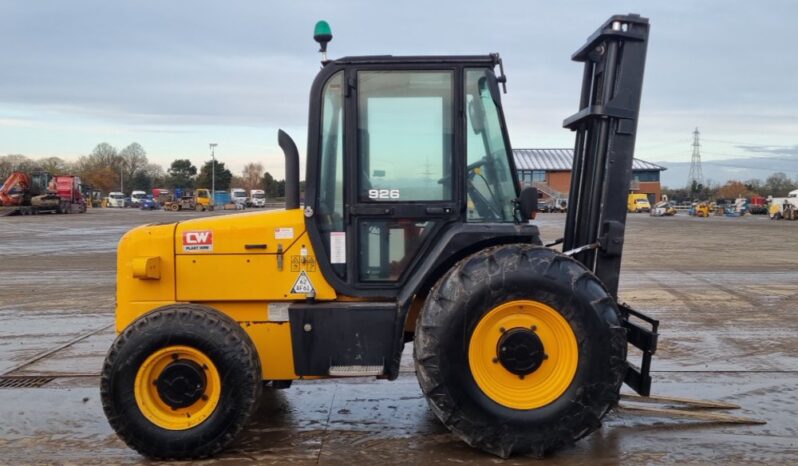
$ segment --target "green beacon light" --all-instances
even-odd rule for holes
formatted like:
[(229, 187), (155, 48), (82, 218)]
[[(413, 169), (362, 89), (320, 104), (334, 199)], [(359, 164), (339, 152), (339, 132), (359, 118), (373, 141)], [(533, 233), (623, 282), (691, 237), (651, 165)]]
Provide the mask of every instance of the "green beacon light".
[(316, 23), (314, 30), (314, 40), (320, 44), (320, 50), (318, 51), (322, 53), (322, 63), (328, 62), (326, 53), (328, 42), (332, 40), (332, 34), (331, 29), (329, 25), (326, 21), (322, 20)]

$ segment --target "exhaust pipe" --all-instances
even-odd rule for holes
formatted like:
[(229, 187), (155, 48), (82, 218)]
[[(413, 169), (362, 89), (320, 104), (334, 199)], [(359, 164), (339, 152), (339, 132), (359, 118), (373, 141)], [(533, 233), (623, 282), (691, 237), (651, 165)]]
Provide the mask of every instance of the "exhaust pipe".
[(293, 140), (287, 133), (280, 129), (278, 132), (278, 142), (284, 153), (285, 161), (285, 206), (286, 210), (295, 209), (299, 209), (299, 156), (297, 148)]

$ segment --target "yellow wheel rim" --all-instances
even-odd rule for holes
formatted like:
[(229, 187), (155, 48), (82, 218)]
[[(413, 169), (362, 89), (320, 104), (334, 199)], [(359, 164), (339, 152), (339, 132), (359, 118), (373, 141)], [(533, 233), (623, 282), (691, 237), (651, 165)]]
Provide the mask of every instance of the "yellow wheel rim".
[[(209, 357), (197, 349), (186, 346), (169, 346), (158, 351), (149, 356), (140, 367), (136, 375), (134, 393), (136, 402), (143, 415), (154, 424), (162, 428), (170, 430), (184, 430), (192, 428), (200, 424), (212, 414), (219, 402), (221, 391), (221, 380), (218, 370)], [(163, 400), (157, 386), (157, 381), (165, 369), (175, 361), (190, 361), (201, 368), (205, 376), (205, 388), (201, 396), (189, 406), (176, 408), (172, 407)]]
[[(492, 309), (482, 317), (471, 336), (468, 349), (469, 365), (474, 379), (484, 394), (497, 403), (512, 409), (527, 410), (543, 407), (558, 399), (569, 387), (577, 370), (578, 360), (578, 343), (570, 325), (562, 315), (548, 305), (533, 300), (517, 300), (502, 304)], [(546, 356), (534, 372), (521, 376), (509, 371), (498, 358), (499, 344), (503, 334), (514, 329), (531, 329), (542, 344)]]

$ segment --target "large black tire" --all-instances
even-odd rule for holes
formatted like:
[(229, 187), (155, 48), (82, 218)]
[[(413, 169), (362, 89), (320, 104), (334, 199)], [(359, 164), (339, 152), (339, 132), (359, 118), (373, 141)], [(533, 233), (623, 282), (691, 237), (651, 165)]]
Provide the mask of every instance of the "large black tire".
[[(617, 403), (626, 368), (626, 336), (615, 301), (596, 277), (577, 261), (547, 248), (516, 244), (490, 248), (463, 259), (441, 279), (431, 291), (419, 316), (416, 326), (414, 356), (419, 383), (433, 412), (452, 432), (470, 445), (504, 458), (514, 454), (532, 454), (538, 456), (572, 443), (600, 427), (602, 417)], [(533, 409), (511, 409), (493, 400), (480, 389), (469, 365), (469, 341), (478, 323), (489, 311), (504, 303), (517, 300), (532, 300), (548, 305), (565, 318), (576, 338), (578, 361), (572, 381), (561, 395), (549, 404)]]
[[(210, 456), (224, 449), (244, 427), (255, 409), (262, 390), (260, 362), (255, 348), (249, 337), (240, 325), (227, 316), (207, 307), (187, 304), (167, 306), (142, 316), (118, 336), (108, 353), (103, 367), (101, 381), (101, 396), (103, 408), (111, 426), (125, 443), (146, 457), (157, 459), (196, 459)], [(156, 425), (145, 416), (137, 403), (134, 387), (138, 370), (149, 356), (164, 348), (175, 345), (188, 346), (202, 352), (214, 363), (221, 380), (221, 389), (217, 404), (212, 413), (198, 425), (184, 430), (169, 430)]]

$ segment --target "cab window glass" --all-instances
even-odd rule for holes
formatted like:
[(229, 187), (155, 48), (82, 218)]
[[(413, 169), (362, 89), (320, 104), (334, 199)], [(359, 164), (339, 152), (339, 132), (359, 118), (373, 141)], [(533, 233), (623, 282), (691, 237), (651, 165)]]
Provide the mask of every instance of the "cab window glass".
[(512, 175), (509, 161), (510, 153), (504, 139), (500, 109), (493, 100), (490, 90), (490, 71), (486, 69), (466, 69), (465, 92), (465, 99), (467, 107), (467, 167), (466, 172), (467, 204), (467, 220), (471, 222), (513, 222), (513, 200), (517, 197), (515, 181)]
[[(344, 206), (343, 195), (344, 176), (343, 169), (343, 105), (344, 99), (342, 90), (343, 82), (343, 72), (339, 72), (329, 79), (323, 90), (322, 107), (321, 158), (320, 162), (318, 219), (320, 232), (329, 258), (330, 252), (330, 240), (331, 232), (344, 232), (343, 213)], [(345, 277), (345, 264), (333, 263), (333, 268), (339, 276)]]
[(453, 73), (449, 71), (360, 71), (358, 75), (358, 170), (359, 200), (373, 202), (444, 201), (453, 199), (451, 175), (453, 140)]

